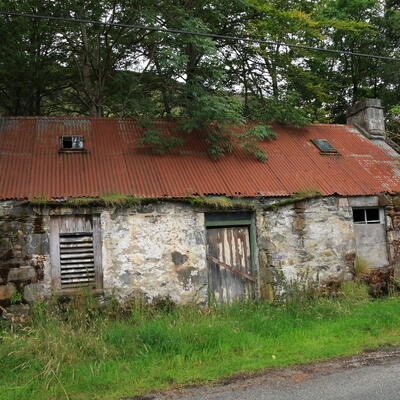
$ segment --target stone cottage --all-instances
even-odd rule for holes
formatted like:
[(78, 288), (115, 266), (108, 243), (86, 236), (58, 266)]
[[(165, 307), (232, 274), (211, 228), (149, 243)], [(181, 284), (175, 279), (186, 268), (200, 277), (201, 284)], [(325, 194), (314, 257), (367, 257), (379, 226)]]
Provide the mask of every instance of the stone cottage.
[[(362, 259), (373, 268), (386, 268), (400, 262), (400, 202), (396, 196), (400, 191), (399, 156), (396, 146), (386, 139), (383, 110), (378, 100), (370, 99), (354, 106), (349, 112), (347, 125), (318, 124), (297, 128), (274, 124), (277, 140), (259, 144), (269, 156), (267, 162), (261, 163), (235, 146), (233, 154), (215, 162), (208, 158), (202, 134), (187, 138), (186, 143), (174, 152), (159, 156), (135, 144), (143, 131), (136, 120), (81, 117), (0, 118), (0, 301), (7, 302), (23, 297), (27, 303), (53, 293), (74, 293), (83, 286), (98, 293), (113, 294), (122, 299), (141, 293), (149, 299), (168, 296), (178, 303), (205, 302), (212, 298), (219, 302), (227, 302), (247, 296), (268, 297), (280, 279), (292, 280), (304, 278), (323, 281), (332, 277), (351, 279), (356, 259)], [(173, 121), (157, 121), (159, 128), (165, 135), (177, 135)]]

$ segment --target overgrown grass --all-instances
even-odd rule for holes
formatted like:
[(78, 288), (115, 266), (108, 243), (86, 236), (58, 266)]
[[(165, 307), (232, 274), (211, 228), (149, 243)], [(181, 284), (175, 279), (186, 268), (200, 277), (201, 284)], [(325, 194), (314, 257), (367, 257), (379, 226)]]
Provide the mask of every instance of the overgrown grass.
[(314, 361), (356, 353), (368, 348), (400, 344), (400, 298), (390, 298), (372, 302), (359, 293), (355, 297), (350, 290), (340, 299), (320, 299), (302, 303), (290, 302), (285, 305), (273, 306), (262, 304), (237, 304), (224, 308), (200, 309), (196, 307), (174, 307), (167, 303), (151, 307), (136, 302), (123, 312), (112, 304), (100, 308), (92, 298), (85, 298), (78, 306), (43, 304), (37, 305), (31, 326), (2, 332), (0, 338), (0, 398), (6, 400), (71, 399), (116, 399), (185, 383), (205, 381), (269, 367), (283, 366)]

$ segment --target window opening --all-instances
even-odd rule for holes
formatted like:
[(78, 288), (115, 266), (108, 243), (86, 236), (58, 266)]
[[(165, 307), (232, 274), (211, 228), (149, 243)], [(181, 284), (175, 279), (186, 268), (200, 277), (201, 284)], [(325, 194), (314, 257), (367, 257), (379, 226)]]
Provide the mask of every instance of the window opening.
[(311, 139), (311, 142), (319, 149), (321, 153), (330, 153), (337, 154), (338, 152), (335, 148), (328, 140), (324, 139)]
[(354, 223), (359, 224), (380, 224), (381, 222), (380, 213), (380, 209), (378, 208), (354, 208), (353, 211), (353, 219)]
[(71, 150), (82, 150), (84, 147), (84, 140), (83, 136), (62, 136), (61, 141), (61, 143), (62, 149)]

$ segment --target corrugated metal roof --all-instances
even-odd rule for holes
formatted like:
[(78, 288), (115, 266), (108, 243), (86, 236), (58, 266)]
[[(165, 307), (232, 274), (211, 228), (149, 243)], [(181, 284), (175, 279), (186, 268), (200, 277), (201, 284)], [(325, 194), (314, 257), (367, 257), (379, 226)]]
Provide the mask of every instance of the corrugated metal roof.
[[(195, 194), (251, 197), (256, 196), (287, 196), (302, 190), (315, 188), (325, 195), (367, 195), (385, 192), (400, 193), (399, 159), (390, 155), (354, 130), (351, 126), (317, 124), (301, 128), (273, 126), (278, 133), (278, 140), (259, 144), (268, 153), (268, 161), (264, 164), (243, 153), (236, 145), (234, 153), (214, 162), (207, 156), (203, 133), (185, 136), (187, 142), (174, 152), (166, 155), (157, 155), (146, 149), (137, 148), (135, 144), (141, 133), (140, 125), (134, 119), (123, 119), (76, 117), (38, 117), (0, 118), (0, 199), (30, 199), (41, 196), (51, 199), (90, 196), (99, 196), (106, 193), (132, 194), (141, 197), (184, 197)], [(83, 135), (88, 153), (59, 154), (60, 139), (62, 135)], [(326, 139), (336, 148), (339, 154), (323, 155), (309, 139)], [(175, 133), (172, 121), (158, 121), (163, 130)]]

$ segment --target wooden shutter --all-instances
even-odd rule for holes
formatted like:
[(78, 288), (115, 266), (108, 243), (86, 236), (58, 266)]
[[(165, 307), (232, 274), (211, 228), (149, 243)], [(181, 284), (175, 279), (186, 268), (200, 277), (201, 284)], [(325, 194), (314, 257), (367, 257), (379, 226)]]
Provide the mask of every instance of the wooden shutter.
[(65, 217), (54, 217), (51, 221), (51, 250), (53, 285), (56, 289), (63, 290), (75, 289), (83, 287), (98, 289), (102, 287), (101, 259), (101, 244), (99, 216), (67, 216)]
[(95, 269), (94, 262), (93, 239), (93, 233), (60, 233), (60, 259), (61, 289), (65, 289), (86, 286), (95, 286)]

